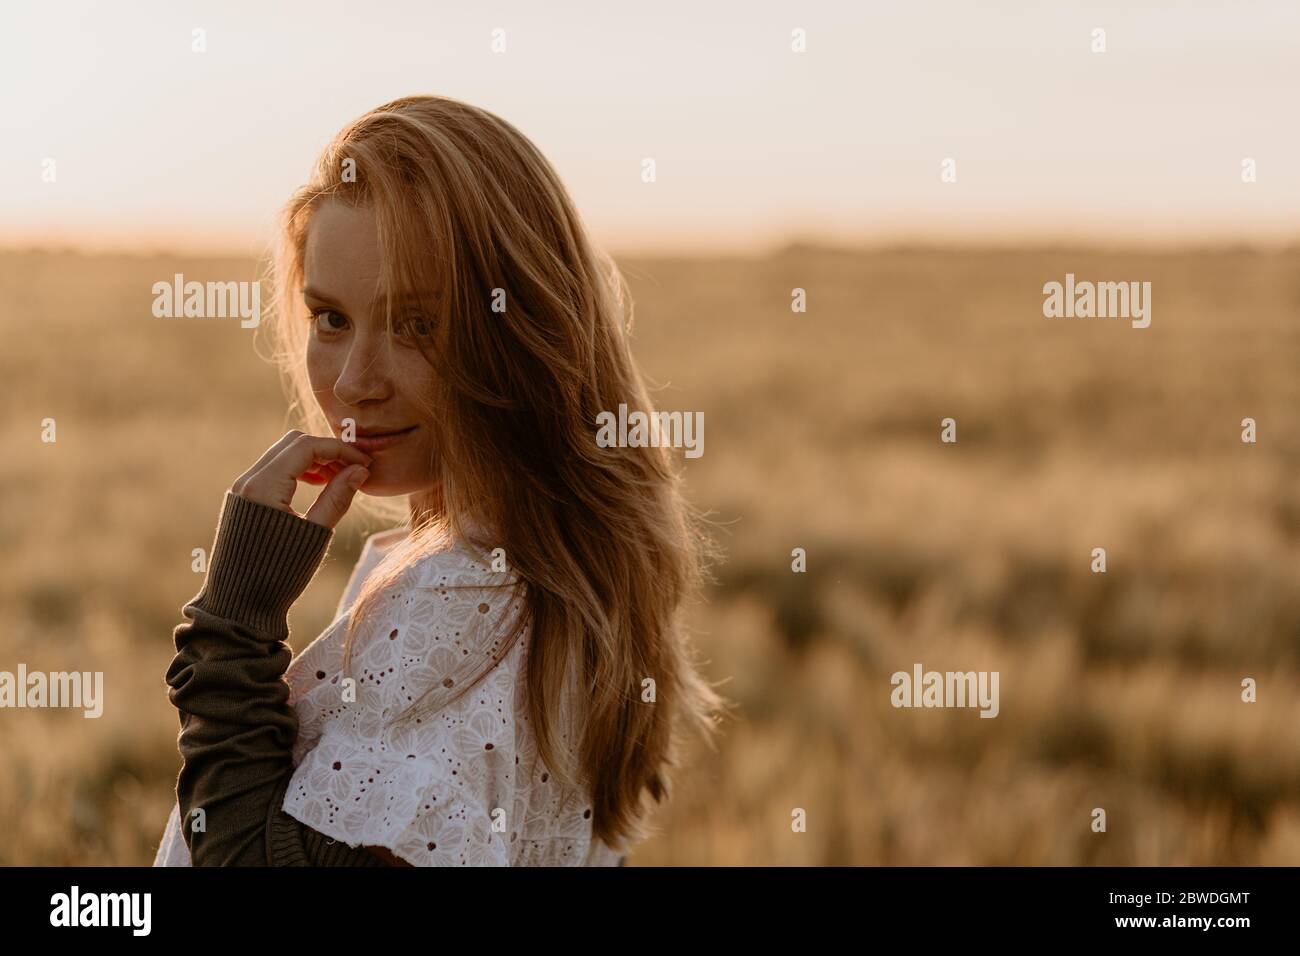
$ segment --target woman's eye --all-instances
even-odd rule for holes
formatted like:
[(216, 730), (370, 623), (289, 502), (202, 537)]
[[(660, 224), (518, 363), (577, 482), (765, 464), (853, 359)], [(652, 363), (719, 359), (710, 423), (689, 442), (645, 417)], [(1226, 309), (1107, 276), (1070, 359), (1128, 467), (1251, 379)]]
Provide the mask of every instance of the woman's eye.
[[(316, 331), (326, 334), (343, 331), (346, 327), (347, 320), (338, 312), (328, 309), (317, 309), (310, 314)], [(341, 324), (336, 326), (332, 319), (337, 319)], [(325, 323), (320, 322), (324, 319)]]
[(429, 325), (423, 316), (416, 315), (399, 320), (394, 327), (395, 334), (402, 338), (421, 338), (429, 335)]

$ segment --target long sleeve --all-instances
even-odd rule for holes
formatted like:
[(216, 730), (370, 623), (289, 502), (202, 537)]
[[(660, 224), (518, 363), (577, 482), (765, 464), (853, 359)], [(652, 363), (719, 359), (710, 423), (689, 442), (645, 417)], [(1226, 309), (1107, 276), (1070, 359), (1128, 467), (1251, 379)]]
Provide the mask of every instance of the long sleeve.
[(281, 807), (293, 769), (292, 750), (298, 727), (284, 675), (291, 659), (287, 613), (317, 571), (334, 532), (303, 518), (227, 492), (204, 587), (182, 610), (190, 622), (174, 629), (176, 654), (166, 674), (169, 700), (178, 708), (181, 728), (178, 743), (183, 762), (176, 786), (182, 829), (194, 865), (300, 865), (383, 866), (384, 862), (363, 848), (338, 844), (284, 813)]

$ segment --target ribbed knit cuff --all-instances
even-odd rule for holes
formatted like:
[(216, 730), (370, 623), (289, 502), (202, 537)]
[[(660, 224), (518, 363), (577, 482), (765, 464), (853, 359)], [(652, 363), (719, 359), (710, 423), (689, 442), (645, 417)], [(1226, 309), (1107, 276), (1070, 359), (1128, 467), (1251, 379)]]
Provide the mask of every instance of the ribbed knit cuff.
[(307, 587), (319, 567), (334, 531), (291, 513), (227, 492), (223, 505), (204, 587), (190, 603), (214, 615), (233, 620), (282, 640), (288, 637), (288, 610)]

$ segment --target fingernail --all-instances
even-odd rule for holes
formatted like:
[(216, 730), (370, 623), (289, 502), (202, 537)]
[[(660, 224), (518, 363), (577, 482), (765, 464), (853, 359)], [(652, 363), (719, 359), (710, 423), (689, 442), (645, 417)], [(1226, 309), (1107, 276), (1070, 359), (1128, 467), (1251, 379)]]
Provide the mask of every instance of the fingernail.
[(361, 467), (356, 467), (352, 472), (347, 481), (348, 485), (353, 489), (357, 489), (366, 481), (369, 476), (368, 469)]

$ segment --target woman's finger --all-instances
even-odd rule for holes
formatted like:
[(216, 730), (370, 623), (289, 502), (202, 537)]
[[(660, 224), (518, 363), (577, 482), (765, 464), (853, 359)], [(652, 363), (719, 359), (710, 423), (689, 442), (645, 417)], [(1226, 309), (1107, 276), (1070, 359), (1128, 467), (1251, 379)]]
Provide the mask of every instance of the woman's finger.
[(287, 432), (264, 452), (259, 459), (232, 483), (231, 491), (237, 494), (241, 494), (249, 480), (259, 472), (285, 448), (304, 433), (295, 429)]
[(325, 484), (335, 476), (344, 467), (336, 462), (327, 462), (311, 466), (302, 474), (298, 476), (298, 480), (314, 484)]
[(291, 431), (263, 456), (261, 468), (252, 469), (234, 483), (231, 490), (245, 498), (293, 513), (292, 502), (299, 480), (314, 484), (327, 484), (344, 468), (350, 465), (369, 465), (371, 457), (352, 445), (330, 437), (311, 436)]
[(304, 517), (308, 520), (324, 526), (333, 529), (346, 513), (351, 504), (356, 492), (369, 476), (368, 470), (362, 466), (354, 466), (343, 469), (333, 477)]
[(350, 443), (331, 437), (300, 435), (297, 439), (284, 446), (280, 451), (263, 469), (278, 474), (300, 475), (315, 465), (339, 461), (343, 466), (356, 465), (368, 466), (373, 458)]

